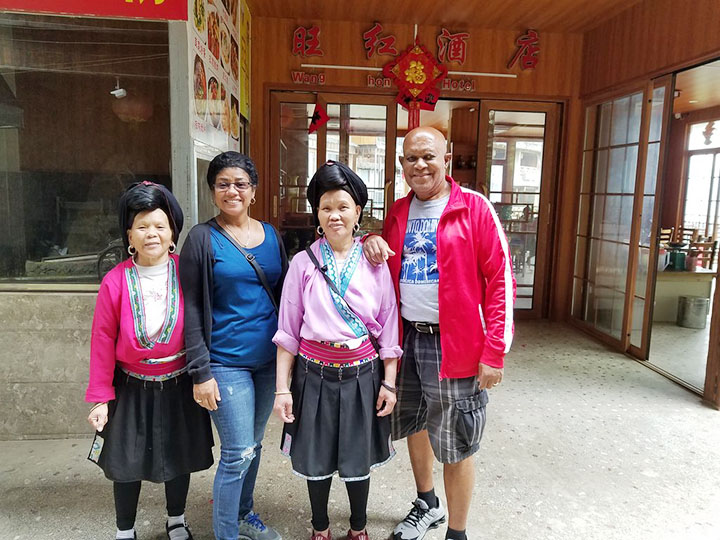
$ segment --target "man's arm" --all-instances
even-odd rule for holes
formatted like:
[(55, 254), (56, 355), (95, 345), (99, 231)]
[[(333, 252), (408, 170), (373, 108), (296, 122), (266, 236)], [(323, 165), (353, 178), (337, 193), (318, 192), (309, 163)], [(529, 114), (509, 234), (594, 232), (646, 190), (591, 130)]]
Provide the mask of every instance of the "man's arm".
[[(502, 369), (505, 355), (510, 349), (514, 332), (513, 312), (516, 285), (511, 262), (508, 242), (497, 214), (487, 198), (480, 196), (476, 233), (481, 246), (478, 250), (479, 267), (486, 282), (485, 298), (482, 307), (486, 337), (486, 341), (480, 363), (491, 368)], [(489, 370), (487, 376), (492, 378)]]

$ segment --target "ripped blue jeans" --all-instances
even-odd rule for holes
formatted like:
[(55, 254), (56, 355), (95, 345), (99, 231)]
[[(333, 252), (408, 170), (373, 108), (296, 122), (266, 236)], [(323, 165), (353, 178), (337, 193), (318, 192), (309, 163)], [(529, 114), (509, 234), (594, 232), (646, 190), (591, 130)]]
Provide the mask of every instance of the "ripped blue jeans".
[(214, 480), (213, 495), (213, 528), (217, 540), (238, 540), (238, 522), (253, 509), (253, 494), (261, 456), (262, 442), (266, 425), (274, 403), (276, 366), (274, 361), (258, 368), (246, 368), (211, 365), (211, 370), (218, 385), (221, 398), (217, 410), (210, 413), (219, 435), (221, 456)]

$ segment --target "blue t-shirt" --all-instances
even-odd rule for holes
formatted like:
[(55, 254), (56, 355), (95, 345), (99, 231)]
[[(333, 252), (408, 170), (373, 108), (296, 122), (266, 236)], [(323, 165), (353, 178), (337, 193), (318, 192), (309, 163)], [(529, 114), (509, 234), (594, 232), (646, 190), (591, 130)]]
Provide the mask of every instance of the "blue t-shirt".
[[(225, 365), (241, 367), (254, 367), (264, 365), (276, 358), (276, 348), (271, 340), (277, 330), (277, 316), (271, 301), (252, 266), (231, 242), (216, 230), (211, 229), (211, 239), (215, 261), (213, 269), (213, 321), (210, 352), (211, 361)], [(263, 223), (265, 239), (258, 247), (245, 249), (254, 256), (264, 272), (271, 287), (275, 288), (281, 275), (281, 263), (277, 238), (273, 229), (269, 224)]]

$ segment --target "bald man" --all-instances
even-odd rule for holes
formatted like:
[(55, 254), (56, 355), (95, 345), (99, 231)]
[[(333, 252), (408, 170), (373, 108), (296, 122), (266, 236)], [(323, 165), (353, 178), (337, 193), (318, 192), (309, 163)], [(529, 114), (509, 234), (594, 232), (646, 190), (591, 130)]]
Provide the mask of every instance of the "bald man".
[[(364, 245), (366, 257), (376, 263), (387, 260), (394, 281), (402, 318), (402, 346), (404, 352), (398, 377), (398, 401), (392, 416), (392, 432), (395, 440), (407, 437), (410, 457), (417, 489), (417, 497), (410, 512), (394, 529), (393, 540), (421, 540), (428, 531), (448, 521), (446, 539), (467, 540), (466, 525), (474, 483), (473, 455), (478, 451), (485, 423), (488, 390), (501, 382), (505, 355), (508, 351), (513, 337), (513, 310), (515, 287), (507, 240), (491, 203), (479, 193), (462, 188), (444, 173), (451, 158), (443, 135), (436, 129), (421, 127), (406, 134), (400, 161), (411, 193), (393, 204), (385, 221), (383, 236), (369, 236)], [(447, 513), (434, 491), (433, 472), (434, 457), (443, 464)]]

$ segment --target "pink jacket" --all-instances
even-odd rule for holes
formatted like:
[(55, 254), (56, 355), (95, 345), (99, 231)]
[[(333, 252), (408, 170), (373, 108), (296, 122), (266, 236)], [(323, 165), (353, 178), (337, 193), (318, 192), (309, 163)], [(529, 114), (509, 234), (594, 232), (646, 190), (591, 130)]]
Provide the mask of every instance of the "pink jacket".
[(104, 277), (99, 290), (92, 326), (90, 360), (90, 375), (85, 399), (89, 402), (103, 402), (115, 399), (113, 380), (116, 365), (143, 375), (161, 375), (173, 372), (185, 366), (186, 360), (184, 356), (170, 362), (159, 364), (145, 363), (144, 360), (168, 357), (178, 353), (184, 349), (184, 332), (183, 299), (177, 271), (178, 256), (170, 255), (175, 267), (174, 291), (170, 286), (171, 305), (163, 334), (153, 345), (145, 341), (141, 316), (137, 310), (133, 313), (131, 298), (134, 288), (127, 278), (127, 270), (131, 269), (133, 265), (131, 258), (119, 264)]
[[(440, 378), (463, 378), (477, 375), (480, 363), (499, 368), (503, 368), (505, 355), (509, 350), (514, 335), (513, 312), (516, 285), (511, 263), (508, 243), (497, 215), (489, 200), (477, 192), (462, 188), (448, 175), (446, 180), (451, 183), (451, 193), (448, 203), (439, 220), (437, 235), (437, 255), (439, 274), (439, 318), (442, 355)], [(383, 236), (396, 255), (389, 259), (388, 264), (393, 280), (399, 305), (399, 280), (402, 261), (401, 257), (411, 201), (414, 195), (411, 191), (407, 196), (395, 202), (389, 212), (384, 225)]]

